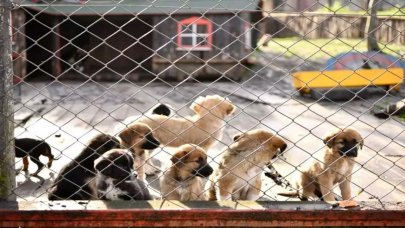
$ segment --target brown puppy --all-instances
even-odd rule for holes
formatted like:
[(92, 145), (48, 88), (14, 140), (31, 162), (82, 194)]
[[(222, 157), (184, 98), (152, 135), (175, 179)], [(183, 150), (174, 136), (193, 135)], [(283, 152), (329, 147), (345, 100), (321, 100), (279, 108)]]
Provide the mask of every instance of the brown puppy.
[(202, 178), (207, 177), (212, 174), (213, 170), (207, 163), (207, 156), (205, 150), (193, 144), (186, 144), (177, 148), (176, 153), (172, 156), (171, 160), (174, 164), (165, 173), (161, 178), (160, 182), (162, 198), (170, 200), (179, 200), (183, 201), (198, 200), (206, 200), (203, 187), (203, 182)]
[(149, 158), (147, 150), (151, 150), (157, 148), (160, 143), (155, 138), (150, 127), (145, 124), (141, 123), (134, 123), (120, 133), (119, 136), (121, 140), (122, 147), (130, 149), (133, 154), (135, 162), (134, 163), (134, 168), (138, 174), (138, 178), (142, 181), (146, 182), (145, 170), (144, 168), (145, 164)]
[(324, 141), (326, 147), (323, 161), (317, 161), (308, 167), (301, 171), (299, 178), (295, 184), (297, 191), (286, 193), (279, 193), (279, 195), (293, 197), (298, 197), (303, 200), (308, 200), (309, 197), (322, 199), (327, 202), (332, 203), (336, 203), (332, 190), (336, 184), (339, 184), (343, 200), (347, 200), (351, 198), (351, 189), (350, 185), (353, 167), (359, 150), (363, 145), (363, 139), (359, 132), (353, 129), (349, 128), (334, 132), (325, 138)]
[(235, 111), (235, 107), (228, 98), (224, 98), (218, 95), (211, 95), (204, 97), (199, 97), (190, 107), (195, 113), (195, 115), (183, 118), (179, 117), (171, 117), (162, 115), (152, 114), (146, 115), (138, 119), (135, 123), (143, 122), (152, 128), (154, 134), (161, 144), (164, 146), (178, 147), (184, 144), (194, 144), (199, 146), (206, 150), (213, 146), (215, 142), (221, 139), (225, 124), (224, 118), (230, 115)]
[(218, 168), (210, 178), (209, 189), (209, 200), (258, 200), (261, 189), (261, 174), (266, 166), (273, 158), (277, 156), (277, 153), (281, 153), (286, 149), (287, 145), (284, 140), (268, 131), (260, 129), (256, 129), (244, 133), (240, 133), (234, 136), (234, 142), (224, 154)]

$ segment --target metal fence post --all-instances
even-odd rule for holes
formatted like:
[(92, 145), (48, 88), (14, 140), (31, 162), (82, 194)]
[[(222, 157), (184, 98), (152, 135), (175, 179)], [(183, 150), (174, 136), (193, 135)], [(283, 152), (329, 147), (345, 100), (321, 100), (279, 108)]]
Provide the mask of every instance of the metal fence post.
[(0, 116), (0, 200), (14, 200), (17, 198), (12, 193), (12, 191), (15, 187), (14, 152), (12, 140), (13, 138), (13, 122), (12, 99), (13, 94), (12, 91), (12, 84), (13, 72), (12, 74), (11, 47), (10, 18), (12, 5), (9, 0), (1, 0), (0, 3), (0, 107), (1, 111)]

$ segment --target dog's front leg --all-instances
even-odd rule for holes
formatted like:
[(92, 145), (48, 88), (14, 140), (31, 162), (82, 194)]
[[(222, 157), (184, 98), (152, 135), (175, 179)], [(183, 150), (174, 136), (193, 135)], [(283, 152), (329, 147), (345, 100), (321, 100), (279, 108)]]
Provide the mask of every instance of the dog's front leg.
[(151, 176), (156, 174), (161, 171), (160, 170), (157, 166), (153, 164), (152, 159), (150, 156), (151, 153), (147, 150), (145, 150), (145, 159), (146, 159), (144, 171), (146, 175)]
[(339, 185), (341, 192), (343, 200), (349, 200), (351, 197), (351, 189), (350, 184), (351, 180), (351, 176), (350, 176), (346, 178), (345, 177), (344, 181), (339, 184)]
[(336, 203), (333, 192), (332, 193), (333, 185), (333, 184), (331, 180), (327, 176), (323, 176), (319, 178), (320, 192), (321, 190), (323, 200), (328, 203), (333, 204), (335, 204)]
[(216, 194), (217, 194), (216, 198), (219, 200), (232, 200), (232, 195), (234, 190), (235, 182), (235, 181), (230, 182), (229, 180), (223, 179), (224, 180), (219, 180), (219, 181), (216, 185)]
[(136, 171), (138, 176), (137, 177), (137, 178), (145, 183), (148, 183), (146, 182), (145, 167), (145, 153), (139, 153), (135, 154), (135, 153), (133, 154), (134, 160), (134, 168)]
[(259, 199), (260, 192), (261, 186), (261, 178), (256, 178), (256, 179), (253, 186), (249, 186), (246, 196), (246, 200), (257, 201), (255, 200)]

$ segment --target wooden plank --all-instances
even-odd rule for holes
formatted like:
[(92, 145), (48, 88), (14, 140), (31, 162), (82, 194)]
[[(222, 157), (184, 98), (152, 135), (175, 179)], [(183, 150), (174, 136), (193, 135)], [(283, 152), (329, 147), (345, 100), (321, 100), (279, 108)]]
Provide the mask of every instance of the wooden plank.
[[(184, 202), (171, 201), (171, 203), (159, 201), (146, 201), (130, 202), (120, 201), (110, 202), (96, 201), (81, 205), (85, 209), (76, 209), (80, 206), (73, 207), (74, 204), (80, 205), (76, 202), (61, 201), (59, 205), (66, 205), (65, 209), (43, 209), (51, 205), (55, 205), (59, 202), (31, 202), (31, 206), (27, 206), (29, 202), (7, 202), (12, 209), (5, 209), (4, 202), (0, 203), (0, 226), (45, 227), (71, 227), (75, 226), (98, 227), (108, 227), (135, 226), (139, 227), (152, 226), (178, 227), (185, 226), (237, 226), (241, 227), (250, 226), (258, 227), (269, 226), (396, 226), (404, 225), (405, 217), (405, 210), (356, 210), (324, 209), (331, 206), (320, 202), (305, 203), (289, 202)], [(232, 209), (239, 203), (249, 205), (253, 208), (247, 208)], [(284, 205), (302, 205), (299, 210), (279, 206)], [(305, 205), (311, 206), (305, 210)]]

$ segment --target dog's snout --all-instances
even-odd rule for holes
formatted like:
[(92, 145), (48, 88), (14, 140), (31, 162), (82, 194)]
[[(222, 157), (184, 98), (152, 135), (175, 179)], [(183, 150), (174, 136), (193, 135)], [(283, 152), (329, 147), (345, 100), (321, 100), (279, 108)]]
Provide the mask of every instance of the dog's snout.
[(206, 177), (210, 176), (213, 172), (213, 168), (209, 165), (207, 164), (205, 165), (199, 168), (201, 169), (197, 170), (197, 175), (201, 177)]
[(282, 153), (286, 150), (287, 146), (288, 145), (284, 143), (280, 148), (280, 153)]
[(145, 136), (146, 141), (143, 145), (142, 148), (145, 149), (153, 149), (157, 148), (160, 144), (160, 143), (156, 138), (152, 137), (154, 136), (150, 133)]
[(351, 143), (343, 146), (339, 151), (342, 156), (353, 157), (357, 157), (358, 153), (358, 144), (356, 143)]

